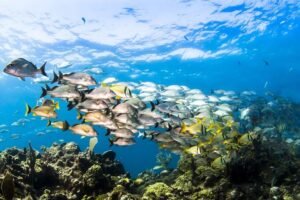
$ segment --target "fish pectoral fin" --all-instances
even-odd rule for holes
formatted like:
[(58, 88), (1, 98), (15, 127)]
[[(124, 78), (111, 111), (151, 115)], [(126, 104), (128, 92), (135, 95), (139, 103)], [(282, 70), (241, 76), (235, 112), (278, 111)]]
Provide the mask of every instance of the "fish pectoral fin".
[(20, 80), (25, 81), (25, 78), (23, 77), (19, 77)]

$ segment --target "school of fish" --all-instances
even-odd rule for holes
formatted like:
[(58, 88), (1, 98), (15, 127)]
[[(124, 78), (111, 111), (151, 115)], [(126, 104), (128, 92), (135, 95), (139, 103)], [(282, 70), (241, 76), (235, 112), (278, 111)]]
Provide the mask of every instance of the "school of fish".
[[(240, 134), (243, 123), (251, 112), (250, 105), (256, 93), (249, 91), (242, 92), (238, 94), (232, 91), (213, 90), (208, 96), (198, 89), (191, 89), (182, 85), (161, 85), (151, 82), (118, 82), (116, 78), (110, 77), (98, 83), (91, 75), (85, 72), (74, 72), (70, 73), (54, 72), (52, 82), (53, 88), (46, 85), (42, 89), (41, 98), (43, 99), (40, 104), (34, 107), (26, 105), (26, 115), (38, 116), (49, 121), (46, 125), (86, 137), (91, 137), (90, 146), (96, 146), (98, 134), (94, 127), (99, 126), (105, 128), (111, 145), (126, 146), (135, 144), (135, 137), (140, 137), (157, 142), (160, 147), (179, 154), (185, 152), (194, 155), (206, 154), (214, 159), (220, 166), (226, 159), (227, 150), (251, 143), (257, 136), (254, 132)], [(38, 73), (47, 76), (44, 70), (45, 63), (40, 70), (24, 59), (17, 59), (7, 66), (3, 71), (19, 78), (34, 77)], [(78, 113), (77, 118), (81, 123), (71, 125), (65, 120), (57, 120), (58, 116), (56, 111), (59, 107), (59, 103), (52, 98), (58, 98), (67, 101), (67, 110), (76, 109)], [(210, 151), (206, 151), (209, 147)]]

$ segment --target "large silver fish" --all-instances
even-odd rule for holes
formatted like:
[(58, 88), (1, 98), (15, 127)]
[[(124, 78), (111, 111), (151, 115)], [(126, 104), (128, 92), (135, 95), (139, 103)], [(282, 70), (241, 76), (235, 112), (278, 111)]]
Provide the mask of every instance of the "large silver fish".
[(45, 76), (47, 76), (45, 69), (46, 61), (39, 69), (32, 63), (23, 58), (19, 58), (15, 60), (14, 60), (5, 67), (3, 71), (8, 74), (18, 77), (22, 80), (24, 81), (25, 79), (25, 77), (35, 77), (37, 73), (38, 74), (41, 74)]
[(60, 71), (58, 76), (55, 72), (54, 75), (54, 77), (52, 83), (58, 82), (70, 84), (77, 85), (85, 86), (89, 86), (96, 85), (96, 80), (90, 75), (86, 73), (78, 72), (74, 72), (67, 74), (62, 74)]
[(83, 93), (81, 93), (77, 90), (75, 86), (67, 85), (62, 85), (53, 87), (52, 89), (50, 88), (46, 85), (46, 89), (44, 88), (42, 88), (42, 93), (40, 98), (45, 97), (43, 96), (50, 95), (51, 97), (64, 98), (73, 100), (76, 99), (83, 99)]

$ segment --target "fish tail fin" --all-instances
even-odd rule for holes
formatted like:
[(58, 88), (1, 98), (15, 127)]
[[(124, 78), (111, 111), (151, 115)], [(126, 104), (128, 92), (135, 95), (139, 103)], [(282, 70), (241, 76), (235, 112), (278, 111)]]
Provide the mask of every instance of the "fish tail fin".
[(60, 81), (63, 77), (63, 74), (60, 70), (58, 73), (59, 74), (58, 77)]
[(182, 124), (181, 128), (180, 133), (182, 133), (186, 132), (187, 127), (185, 123), (182, 123)]
[(84, 92), (80, 92), (80, 102), (82, 102), (86, 100), (86, 96), (85, 96)]
[(146, 132), (144, 130), (142, 139), (145, 139), (146, 137)]
[(83, 119), (83, 115), (79, 112), (77, 114), (77, 119), (79, 120)]
[(108, 136), (111, 132), (110, 128), (109, 130), (108, 128), (107, 131), (105, 135), (106, 136)]
[(156, 101), (155, 105), (158, 105), (160, 102), (157, 98)]
[(51, 120), (49, 119), (46, 126), (47, 126), (47, 127), (51, 125)]
[(30, 112), (31, 114), (31, 110), (32, 110), (30, 106), (27, 104), (24, 106), (26, 107), (25, 116), (27, 116)]
[(45, 71), (45, 67), (47, 62), (45, 62), (40, 68), (39, 70), (41, 74), (47, 77), (48, 77), (47, 73)]
[(109, 145), (110, 147), (114, 145), (114, 140), (111, 138), (108, 139), (110, 144)]
[(108, 108), (104, 109), (105, 114), (104, 112), (104, 114), (107, 116), (108, 115), (110, 111), (109, 108)]
[(127, 93), (129, 97), (132, 97), (132, 94), (129, 88), (126, 86), (124, 89), (124, 93), (126, 97), (127, 95)]
[(59, 79), (58, 75), (54, 72), (53, 73), (53, 79), (51, 83), (53, 84), (54, 83), (59, 81)]
[(45, 83), (45, 87), (47, 91), (50, 91), (52, 89), (46, 84)]
[(155, 107), (155, 104), (151, 101), (150, 100), (151, 110), (152, 111), (154, 111)]
[(69, 123), (66, 121), (64, 121), (63, 128), (62, 130), (65, 131), (69, 129)]
[(167, 123), (168, 127), (166, 131), (171, 131), (172, 129), (172, 127), (169, 122)]
[(78, 103), (78, 101), (73, 101), (75, 102), (69, 101), (69, 103), (67, 105), (68, 110), (72, 110)]
[(42, 93), (40, 97), (41, 98), (47, 95), (47, 90), (45, 88), (41, 87), (42, 89)]
[(130, 89), (128, 87), (128, 93), (130, 98), (132, 98), (132, 93)]
[(56, 102), (55, 105), (55, 109), (57, 110), (61, 109), (60, 108), (59, 102)]

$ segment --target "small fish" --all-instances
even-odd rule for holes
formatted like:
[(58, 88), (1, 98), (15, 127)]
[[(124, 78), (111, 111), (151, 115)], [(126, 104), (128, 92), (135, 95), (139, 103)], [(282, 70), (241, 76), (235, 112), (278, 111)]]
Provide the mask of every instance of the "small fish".
[[(95, 100), (90, 99), (86, 99), (86, 100), (76, 105), (78, 106), (75, 106), (79, 109), (96, 110), (104, 110), (108, 109), (108, 106), (106, 102), (102, 100), (99, 99)], [(72, 108), (70, 107), (68, 106), (68, 108)]]
[(57, 113), (55, 111), (53, 107), (49, 106), (37, 106), (33, 108), (31, 108), (27, 103), (26, 105), (26, 109), (25, 116), (26, 116), (31, 113), (33, 113), (33, 116), (38, 116), (48, 118), (55, 118), (57, 117)]
[(112, 134), (113, 135), (120, 138), (132, 138), (134, 137), (134, 133), (130, 130), (123, 128), (115, 130), (112, 131), (108, 129), (106, 135)]
[(69, 129), (69, 125), (67, 121), (57, 121), (51, 122), (53, 121), (48, 120), (47, 126), (54, 126), (52, 127), (58, 128), (64, 131), (68, 130)]
[(111, 121), (110, 116), (105, 114), (106, 113), (103, 113), (99, 111), (92, 111), (94, 112), (89, 112), (85, 115), (82, 115), (79, 111), (77, 117), (78, 120), (82, 119), (86, 122), (93, 122), (91, 123), (100, 122), (98, 123), (102, 122), (103, 124), (110, 123)]
[(188, 133), (193, 135), (195, 134), (202, 133), (200, 134), (205, 135), (206, 133), (206, 128), (203, 124), (203, 121), (202, 120), (197, 118), (197, 119), (196, 123), (190, 124), (192, 125), (186, 125), (183, 121), (181, 128), (180, 133)]
[(190, 147), (185, 150), (185, 152), (186, 152), (194, 156), (202, 154), (200, 153), (200, 149), (198, 145), (196, 145), (191, 147)]
[(263, 60), (264, 64), (267, 66), (269, 66), (269, 62), (267, 60)]
[(15, 60), (14, 60), (4, 68), (4, 72), (13, 76), (19, 77), (20, 79), (24, 81), (25, 79), (25, 77), (33, 77), (33, 79), (36, 75), (37, 74), (41, 74), (45, 76), (47, 76), (45, 69), (46, 61), (39, 69), (32, 63), (23, 58), (19, 58)]
[(222, 170), (226, 168), (227, 161), (226, 160), (224, 157), (220, 156), (221, 157), (216, 158), (211, 164), (212, 167), (219, 170)]
[(106, 87), (98, 87), (94, 89), (88, 93), (85, 94), (85, 97), (89, 99), (110, 99), (116, 97), (116, 95), (110, 88)]
[(184, 39), (188, 41), (189, 41), (188, 37), (186, 36), (184, 36)]
[(131, 91), (126, 85), (116, 84), (109, 86), (105, 85), (107, 84), (102, 84), (102, 86), (107, 87), (108, 87), (118, 96), (116, 97), (123, 98), (132, 97), (132, 95)]
[(267, 80), (264, 85), (264, 88), (268, 88), (267, 87), (269, 83)]
[(0, 129), (0, 133), (10, 132), (9, 131), (8, 129)]
[(248, 133), (244, 134), (238, 139), (238, 143), (241, 145), (248, 145), (252, 144), (253, 140), (258, 137), (257, 136), (254, 132), (253, 132)]
[(19, 139), (20, 137), (20, 135), (18, 134), (11, 134), (10, 137), (15, 140)]
[(85, 25), (86, 22), (86, 19), (83, 17), (81, 19)]
[(154, 166), (152, 169), (152, 170), (157, 171), (158, 170), (162, 170), (164, 167), (161, 165), (156, 165), (158, 166)]
[(81, 99), (81, 101), (84, 97), (84, 94), (79, 92), (76, 88), (75, 86), (68, 85), (64, 85), (56, 86), (52, 88), (49, 88), (46, 84), (46, 88), (43, 88), (42, 86), (42, 93), (40, 97), (41, 98), (47, 95), (49, 95), (52, 97), (62, 98), (71, 99)]
[(94, 78), (93, 77), (86, 73), (78, 72), (74, 72), (67, 74), (62, 74), (60, 71), (58, 76), (54, 71), (54, 75), (52, 83), (58, 82), (60, 83), (64, 83), (76, 85), (87, 86), (91, 86), (96, 85), (96, 82)]
[(137, 113), (137, 109), (135, 108), (130, 104), (125, 102), (126, 103), (121, 103), (116, 105), (112, 108), (112, 112), (116, 113), (117, 114), (128, 114), (133, 115)]
[(116, 138), (114, 139), (109, 139), (110, 145), (110, 146), (114, 145), (121, 146), (129, 146), (135, 144), (135, 140), (134, 139), (124, 138)]
[(98, 135), (96, 131), (95, 131), (91, 125), (85, 124), (76, 124), (72, 126), (69, 129), (74, 133), (82, 136), (95, 137)]
[[(123, 101), (131, 105), (135, 108), (141, 110), (145, 109), (146, 107), (146, 103), (141, 100), (142, 99), (136, 98), (130, 98), (129, 100)], [(155, 106), (156, 105), (153, 105), (153, 111)], [(153, 103), (152, 101), (151, 103)]]

